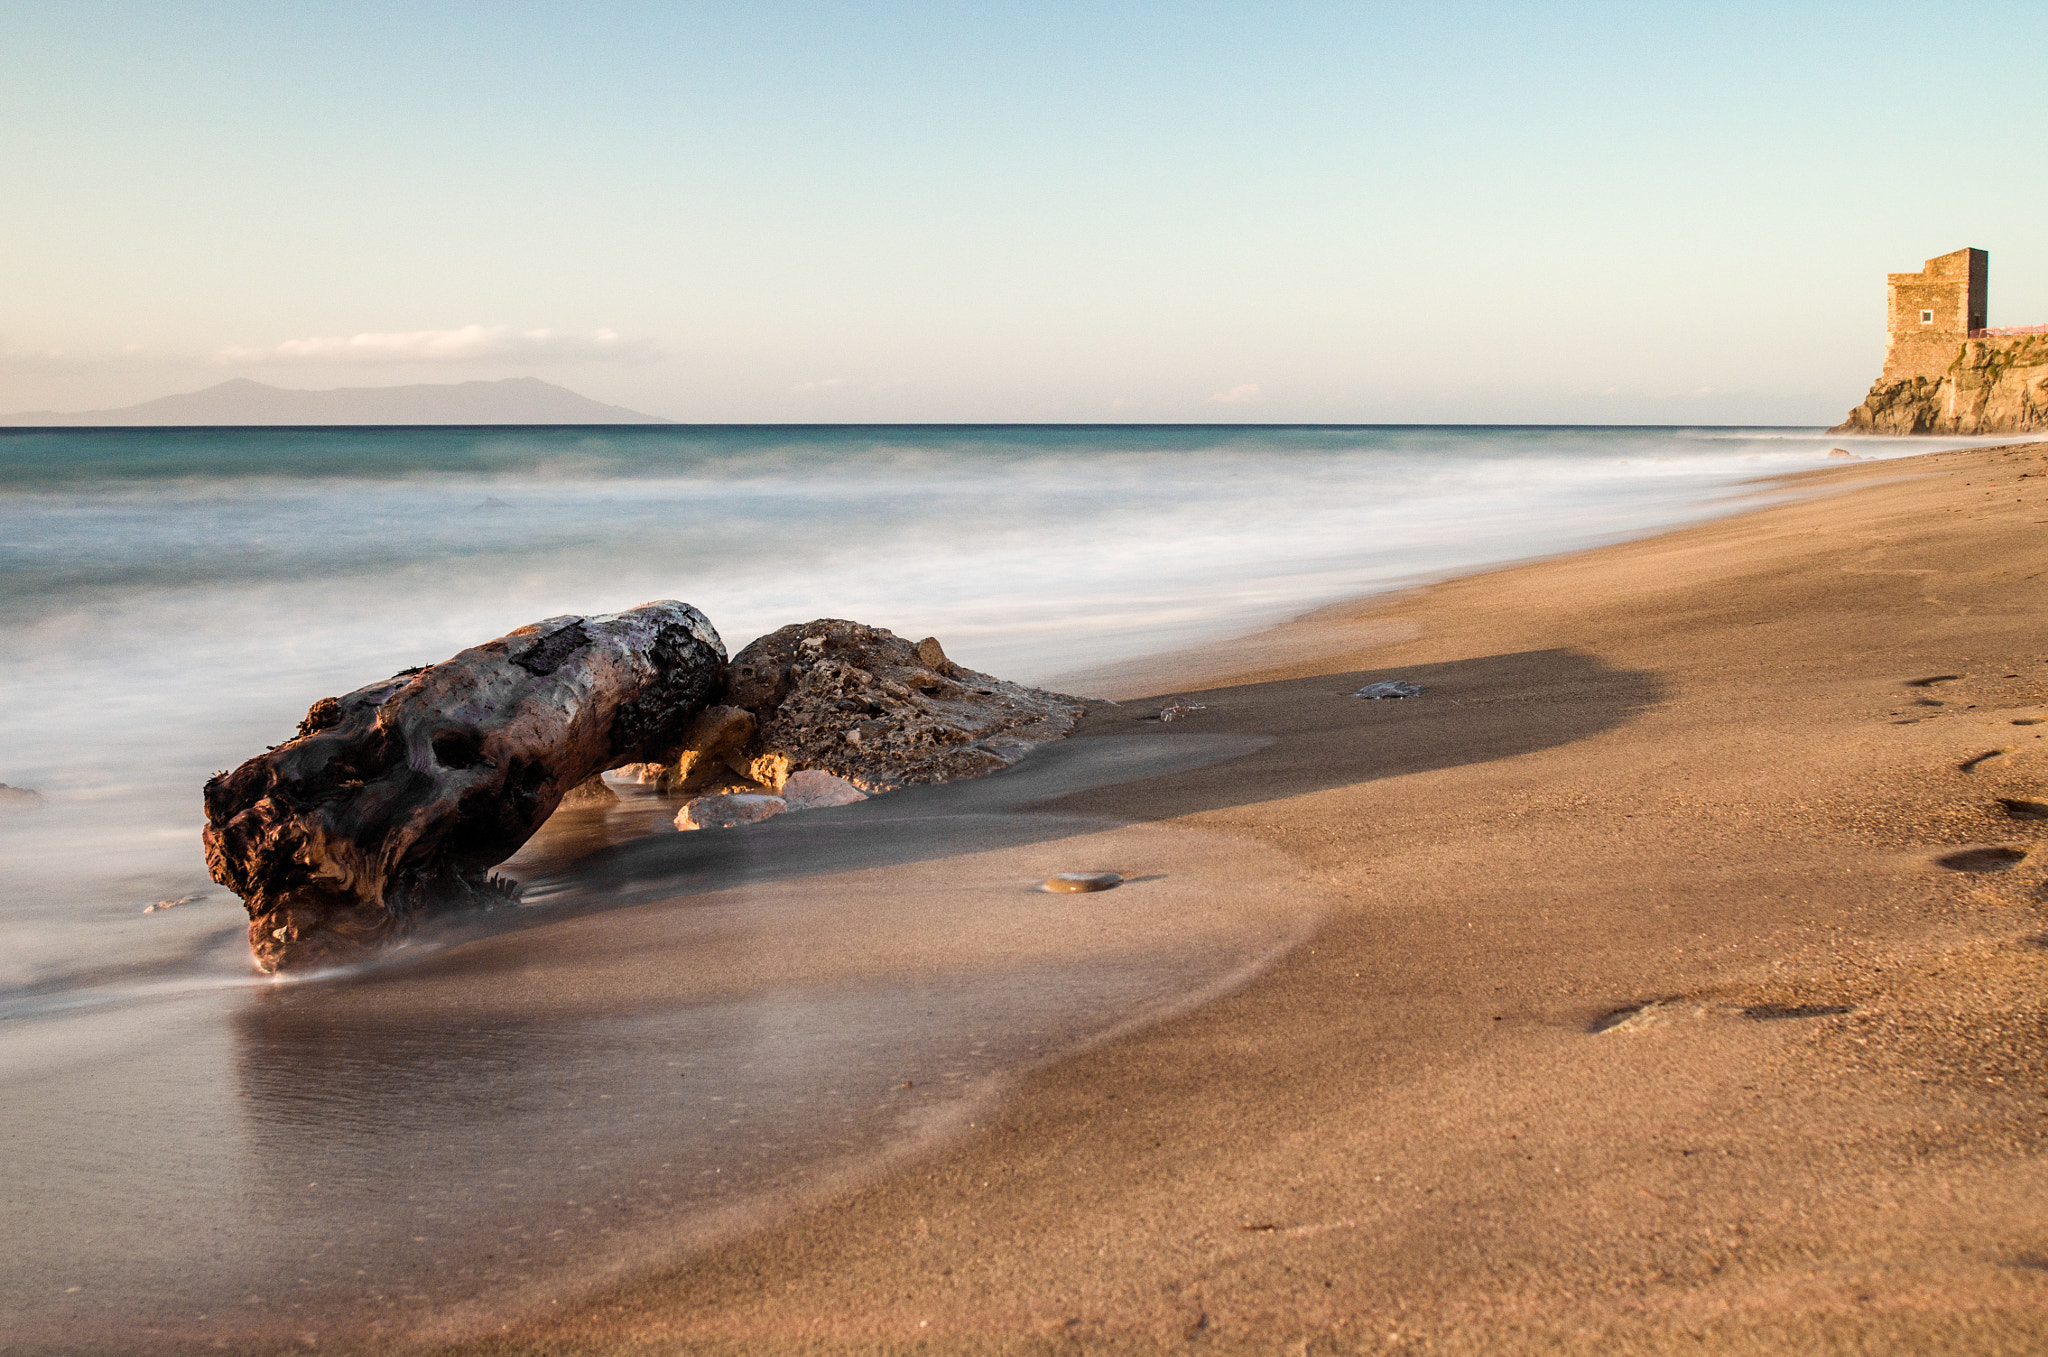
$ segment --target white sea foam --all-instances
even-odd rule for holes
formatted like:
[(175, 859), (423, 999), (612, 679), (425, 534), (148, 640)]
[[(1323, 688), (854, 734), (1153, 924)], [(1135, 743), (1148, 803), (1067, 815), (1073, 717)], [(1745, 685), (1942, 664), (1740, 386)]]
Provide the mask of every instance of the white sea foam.
[[(288, 735), (308, 704), (543, 618), (681, 597), (706, 611), (732, 648), (787, 622), (837, 615), (940, 638), (962, 662), (1027, 681), (1255, 626), (1334, 598), (1608, 541), (1729, 509), (1753, 478), (1821, 465), (1834, 439), (1784, 430), (662, 430), (588, 431), (85, 431), (0, 438), (0, 781), (43, 789), (44, 800), (0, 815), (0, 1123), (22, 1190), (0, 1205), (0, 1229), (38, 1244), (0, 1277), (0, 1308), (29, 1331), (133, 1348), (138, 1333), (233, 1344), (242, 1324), (284, 1342), (314, 1322), (388, 1320), (383, 1296), (429, 1292), (434, 1314), (558, 1294), (753, 1218), (775, 1194), (874, 1167), (892, 1146), (963, 1118), (1019, 1067), (1217, 990), (1301, 935), (1315, 906), (1287, 871), (1246, 869), (1247, 845), (1183, 829), (1015, 816), (997, 794), (1044, 799), (1032, 777), (1138, 776), (1104, 741), (1056, 745), (1005, 778), (847, 807), (840, 839), (782, 816), (749, 842), (696, 834), (644, 910), (607, 909), (632, 891), (567, 870), (499, 935), (286, 985), (250, 980), (240, 904), (207, 880), (198, 845), (202, 781)], [(1025, 886), (1056, 870), (1134, 863), (1158, 868), (1102, 915), (1065, 915)], [(243, 1304), (278, 1257), (294, 1258), (291, 1309)], [(1921, 451), (1923, 444), (1856, 440), (1866, 455)]]
[[(1816, 465), (1839, 440), (1800, 430), (1413, 429), (1355, 430), (947, 430), (214, 432), (119, 431), (0, 441), (0, 685), (0, 780), (44, 790), (43, 809), (0, 817), (0, 854), (11, 889), (0, 903), (0, 983), (25, 979), (75, 952), (74, 927), (93, 927), (103, 952), (146, 954), (200, 926), (201, 907), (179, 920), (135, 917), (139, 902), (207, 887), (197, 848), (199, 783), (288, 734), (308, 704), (555, 613), (608, 611), (667, 596), (706, 610), (732, 648), (783, 623), (837, 615), (940, 638), (961, 662), (1027, 681), (1255, 626), (1335, 598), (1628, 536), (1726, 509), (1745, 480)], [(1851, 440), (1864, 456), (1920, 451), (1907, 440)]]

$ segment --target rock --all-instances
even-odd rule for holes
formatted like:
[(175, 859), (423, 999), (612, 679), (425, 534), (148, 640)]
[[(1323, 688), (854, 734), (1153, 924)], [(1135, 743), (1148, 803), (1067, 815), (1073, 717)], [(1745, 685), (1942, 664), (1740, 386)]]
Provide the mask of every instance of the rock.
[(1848, 449), (1840, 448), (1832, 448), (1826, 455), (1831, 459), (1843, 459), (1856, 460), (1855, 454)]
[(660, 785), (669, 774), (669, 765), (659, 762), (635, 762), (621, 765), (609, 771), (616, 773), (624, 780), (641, 785)]
[(687, 803), (677, 814), (675, 822), (677, 830), (724, 829), (762, 821), (792, 809), (790, 804), (780, 796), (762, 794), (732, 793), (700, 796)]
[(1014, 684), (963, 668), (949, 660), (931, 637), (914, 645), (886, 630), (843, 620), (826, 619), (779, 629), (744, 648), (729, 665), (725, 701), (752, 713), (759, 727), (743, 747), (725, 757), (735, 774), (780, 791), (793, 773), (809, 769), (830, 773), (869, 793), (985, 775), (1008, 766), (1037, 744), (1064, 737), (1087, 708), (1081, 699)]
[(41, 805), (43, 801), (42, 794), (36, 790), (0, 783), (0, 808), (27, 808)]
[(1922, 434), (1992, 434), (2048, 430), (2048, 334), (1969, 339), (1960, 343), (1954, 359), (1940, 376), (1916, 375), (1890, 379), (1879, 377), (1862, 403), (1830, 432), (1899, 435)]
[(143, 907), (141, 912), (145, 914), (165, 911), (207, 899), (206, 893), (194, 893), (175, 898), (159, 900)]
[(487, 871), (519, 849), (571, 790), (609, 767), (667, 758), (724, 679), (723, 644), (701, 612), (668, 600), (613, 615), (551, 618), (423, 668), (314, 704), (296, 737), (206, 783), (203, 843), (212, 877), (241, 896), (250, 916), (251, 952), (259, 969), (272, 972), (340, 962), (403, 936), (432, 914), (506, 899)]
[(799, 811), (847, 805), (868, 799), (867, 795), (852, 783), (828, 773), (815, 769), (798, 771), (790, 775), (781, 791), (790, 811)]
[(1425, 691), (1425, 686), (1399, 680), (1391, 680), (1368, 684), (1355, 692), (1353, 696), (1370, 700), (1381, 700), (1402, 699), (1418, 696)]
[(601, 773), (594, 773), (565, 794), (557, 808), (606, 808), (620, 804), (619, 796), (604, 782)]
[(1092, 873), (1063, 873), (1047, 878), (1043, 885), (1045, 891), (1058, 893), (1085, 893), (1111, 889), (1123, 883), (1124, 878), (1119, 874), (1111, 872), (1096, 872)]
[(1158, 714), (1158, 719), (1164, 723), (1171, 723), (1206, 709), (1204, 705), (1185, 698), (1175, 698), (1164, 704)]
[(684, 740), (675, 765), (668, 770), (663, 785), (689, 793), (700, 792), (715, 782), (729, 779), (726, 757), (740, 750), (755, 734), (757, 723), (752, 713), (738, 706), (718, 705), (706, 709), (693, 723)]

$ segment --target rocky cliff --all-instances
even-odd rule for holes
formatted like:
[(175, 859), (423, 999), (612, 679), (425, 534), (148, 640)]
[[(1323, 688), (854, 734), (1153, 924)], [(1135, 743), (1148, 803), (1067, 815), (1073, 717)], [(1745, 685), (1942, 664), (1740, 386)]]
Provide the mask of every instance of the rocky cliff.
[(1991, 434), (2048, 431), (2048, 333), (1966, 340), (1944, 374), (1938, 378), (1918, 377), (1875, 383), (1863, 403), (1830, 432), (1880, 434)]

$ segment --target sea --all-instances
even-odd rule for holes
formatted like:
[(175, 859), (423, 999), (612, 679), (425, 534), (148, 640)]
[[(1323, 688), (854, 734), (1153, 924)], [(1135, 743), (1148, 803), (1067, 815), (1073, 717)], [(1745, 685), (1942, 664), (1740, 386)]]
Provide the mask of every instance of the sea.
[[(1307, 934), (1314, 911), (1285, 890), (1216, 910), (1217, 874), (1252, 850), (1187, 831), (1034, 815), (1034, 797), (1159, 772), (1158, 753), (1051, 747), (980, 786), (924, 790), (679, 844), (667, 805), (627, 787), (620, 808), (553, 825), (510, 869), (531, 885), (515, 926), (410, 949), (348, 974), (278, 982), (250, 971), (240, 902), (208, 879), (199, 843), (202, 782), (290, 735), (308, 705), (544, 618), (681, 598), (709, 615), (731, 652), (778, 625), (836, 616), (940, 640), (955, 661), (1006, 678), (1076, 690), (1118, 662), (1225, 641), (1329, 603), (1645, 535), (1801, 492), (1769, 478), (1928, 446), (1795, 428), (1067, 426), (603, 427), (0, 430), (0, 781), (35, 796), (0, 796), (0, 1238), (0, 1343), (53, 1351), (429, 1340), (528, 1313), (761, 1223), (972, 1127), (1023, 1071), (1238, 985)], [(1035, 872), (1113, 861), (1157, 866), (1158, 889), (1068, 900), (1026, 892)], [(1193, 767), (1245, 751), (1195, 733), (1171, 757)]]

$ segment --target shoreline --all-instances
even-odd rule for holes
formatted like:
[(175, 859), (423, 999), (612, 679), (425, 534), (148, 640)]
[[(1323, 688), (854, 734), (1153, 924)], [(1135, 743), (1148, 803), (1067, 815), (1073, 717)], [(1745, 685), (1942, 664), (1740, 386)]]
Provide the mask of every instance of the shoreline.
[[(1212, 768), (1059, 798), (1038, 808), (1243, 835), (1286, 853), (1336, 905), (1312, 938), (1240, 991), (1022, 1078), (990, 1127), (772, 1228), (461, 1351), (1155, 1351), (1195, 1341), (1219, 1351), (1373, 1351), (1426, 1338), (1438, 1350), (1763, 1351), (1885, 1342), (1889, 1350), (2010, 1351), (2048, 1335), (2048, 1182), (2033, 1105), (2043, 880), (2040, 824), (1997, 813), (1996, 797), (2048, 796), (2033, 730), (2048, 699), (2030, 547), (2048, 510), (2048, 449), (2020, 443), (1825, 468), (1785, 480), (1841, 488), (1612, 546), (1327, 609), (1237, 644), (1242, 673), (1204, 679), (1188, 732), (1271, 735), (1270, 747)], [(2027, 851), (2004, 872), (1948, 870), (1933, 860), (1970, 845)], [(1416, 677), (1429, 691), (1410, 702), (1358, 703), (1353, 679)], [(1136, 704), (1093, 721), (1079, 736), (1142, 733)], [(1996, 739), (2012, 752), (1958, 770)]]

